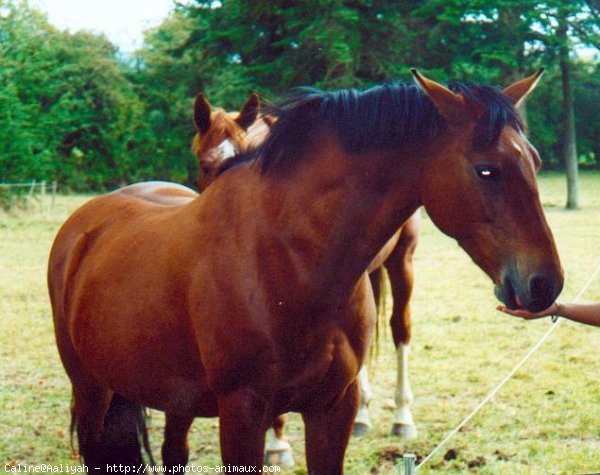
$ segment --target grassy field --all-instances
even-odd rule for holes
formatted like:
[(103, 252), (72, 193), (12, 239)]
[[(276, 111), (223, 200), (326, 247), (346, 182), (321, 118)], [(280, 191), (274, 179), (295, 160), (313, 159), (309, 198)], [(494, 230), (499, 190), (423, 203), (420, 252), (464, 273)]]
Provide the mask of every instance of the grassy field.
[[(550, 326), (549, 320), (525, 322), (496, 312), (491, 283), (452, 240), (443, 236), (426, 217), (416, 257), (417, 283), (414, 298), (414, 338), (411, 359), (411, 380), (416, 399), (413, 410), (420, 435), (407, 442), (390, 436), (395, 375), (393, 349), (388, 333), (371, 377), (376, 395), (370, 406), (374, 427), (367, 437), (352, 440), (346, 456), (346, 474), (394, 474), (396, 458), (409, 451), (424, 458), (510, 370)], [(490, 402), (419, 473), (544, 474), (572, 474), (600, 472), (600, 330), (564, 321), (550, 338)], [(48, 252), (57, 229), (71, 211), (88, 197), (59, 197), (53, 211), (32, 211), (0, 216), (0, 463), (74, 463), (68, 435), (70, 388), (55, 348), (45, 277)], [(559, 174), (545, 174), (540, 177), (541, 196), (566, 270), (566, 285), (561, 300), (573, 300), (600, 262), (600, 174), (584, 173), (580, 182), (581, 211), (564, 211), (565, 179)], [(197, 419), (190, 434), (191, 464), (217, 465), (219, 461), (217, 421)], [(284, 474), (305, 474), (302, 429), (299, 416), (292, 415), (287, 431), (298, 465)], [(150, 421), (152, 446), (156, 455), (160, 454), (162, 415), (153, 410)], [(582, 301), (600, 300), (600, 276), (583, 296)], [(451, 461), (443, 458), (451, 448), (456, 455)]]

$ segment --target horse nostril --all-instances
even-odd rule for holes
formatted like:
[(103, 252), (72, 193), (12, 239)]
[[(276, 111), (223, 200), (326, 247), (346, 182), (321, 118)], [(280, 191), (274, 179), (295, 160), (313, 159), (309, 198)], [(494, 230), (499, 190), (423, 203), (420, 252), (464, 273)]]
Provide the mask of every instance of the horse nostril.
[(553, 293), (554, 286), (552, 281), (544, 275), (539, 274), (535, 274), (529, 278), (529, 291), (531, 298), (528, 306), (528, 310), (535, 312), (543, 310), (551, 305), (554, 300), (554, 291)]

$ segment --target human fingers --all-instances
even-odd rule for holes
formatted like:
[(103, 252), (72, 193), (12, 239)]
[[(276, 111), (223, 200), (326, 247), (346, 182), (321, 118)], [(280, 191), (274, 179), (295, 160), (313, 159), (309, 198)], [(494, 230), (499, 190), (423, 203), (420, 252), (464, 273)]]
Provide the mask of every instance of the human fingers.
[(510, 315), (519, 317), (527, 320), (540, 318), (550, 315), (544, 311), (537, 313), (532, 313), (522, 309), (518, 309), (514, 310), (504, 306), (499, 305), (495, 308), (502, 312)]

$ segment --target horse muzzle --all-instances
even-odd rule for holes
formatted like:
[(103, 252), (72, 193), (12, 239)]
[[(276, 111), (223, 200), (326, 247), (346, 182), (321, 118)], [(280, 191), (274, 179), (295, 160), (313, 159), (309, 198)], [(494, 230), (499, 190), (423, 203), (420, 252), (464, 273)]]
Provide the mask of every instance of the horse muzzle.
[(509, 309), (524, 309), (535, 314), (549, 307), (556, 299), (562, 290), (564, 279), (561, 269), (559, 272), (532, 273), (522, 277), (515, 271), (510, 271), (506, 273), (500, 283), (496, 285), (495, 292), (496, 297), (506, 305)]

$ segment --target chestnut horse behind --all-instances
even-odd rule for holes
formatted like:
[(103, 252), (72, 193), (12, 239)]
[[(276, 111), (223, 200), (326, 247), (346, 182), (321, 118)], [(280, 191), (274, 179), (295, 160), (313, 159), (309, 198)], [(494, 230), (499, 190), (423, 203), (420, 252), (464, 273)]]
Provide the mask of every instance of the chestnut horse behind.
[(213, 109), (203, 94), (199, 94), (195, 99), (193, 116), (196, 133), (192, 142), (192, 151), (198, 157), (199, 173), (197, 182), (198, 190), (203, 191), (215, 179), (222, 164), (231, 157), (241, 153), (245, 153), (261, 144), (270, 130), (271, 123), (268, 117), (258, 115), (260, 108), (260, 102), (257, 94), (251, 94), (239, 113), (235, 112), (227, 112), (221, 108)]
[[(199, 94), (194, 101), (194, 109), (193, 118), (197, 132), (194, 137), (192, 145), (192, 152), (198, 157), (199, 171), (197, 185), (200, 191), (206, 188), (216, 175), (218, 168), (223, 161), (238, 153), (247, 152), (266, 136), (268, 132), (267, 124), (262, 119), (258, 119), (260, 104), (257, 94), (251, 94), (247, 101), (239, 112), (227, 112), (219, 107), (213, 111), (203, 94)], [(175, 206), (185, 204), (198, 196), (196, 192), (187, 187), (173, 183), (155, 181), (134, 184), (118, 189), (117, 193), (124, 194), (137, 197), (153, 203), (165, 206)]]
[(134, 465), (141, 459), (135, 417), (128, 417), (130, 405), (140, 404), (166, 412), (163, 463), (169, 467), (188, 463), (186, 432), (195, 417), (218, 416), (223, 464), (261, 468), (266, 430), (277, 415), (293, 410), (303, 414), (308, 473), (333, 475), (343, 473), (343, 459), (359, 400), (357, 376), (370, 344), (376, 310), (366, 270), (377, 253), (421, 204), (439, 229), (453, 237), (494, 282), (497, 296), (507, 305), (536, 311), (551, 305), (563, 287), (563, 275), (553, 239), (540, 203), (534, 175), (541, 161), (523, 133), (522, 122), (514, 106), (534, 87), (539, 76), (532, 76), (501, 91), (489, 87), (457, 83), (448, 88), (414, 73), (421, 90), (409, 84), (379, 86), (364, 92), (345, 90), (329, 93), (309, 89), (284, 103), (267, 141), (253, 154), (230, 162), (229, 168), (202, 195), (181, 206), (161, 206), (131, 195), (115, 193), (96, 198), (78, 209), (61, 228), (51, 251), (48, 278), (58, 349), (73, 386), (73, 407), (81, 455), (87, 465), (105, 472), (108, 464)]

